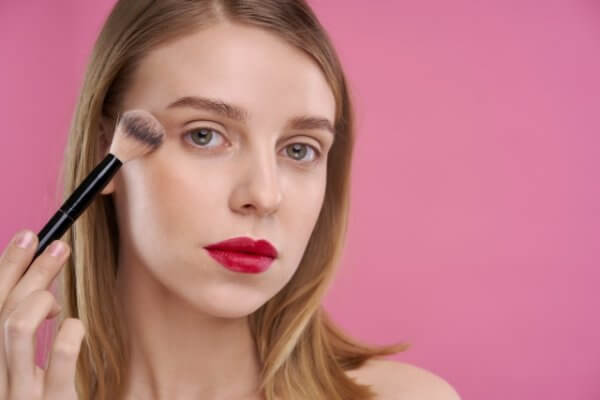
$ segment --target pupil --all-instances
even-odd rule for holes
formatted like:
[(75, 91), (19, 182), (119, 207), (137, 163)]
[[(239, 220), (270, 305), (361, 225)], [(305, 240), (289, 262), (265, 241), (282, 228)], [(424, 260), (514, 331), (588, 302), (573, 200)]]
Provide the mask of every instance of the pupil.
[(195, 132), (198, 139), (197, 142), (200, 144), (205, 144), (209, 143), (212, 138), (212, 132), (208, 129), (200, 129), (199, 131)]
[(306, 147), (301, 144), (294, 144), (288, 148), (288, 154), (293, 158), (298, 159), (302, 159), (306, 155), (307, 151)]

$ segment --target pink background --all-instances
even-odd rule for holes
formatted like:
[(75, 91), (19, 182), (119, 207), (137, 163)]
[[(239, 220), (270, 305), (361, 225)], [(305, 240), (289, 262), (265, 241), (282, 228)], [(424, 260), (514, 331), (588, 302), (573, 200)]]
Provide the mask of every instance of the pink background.
[[(354, 172), (353, 204), (349, 240), (341, 272), (325, 303), (335, 319), (359, 339), (379, 344), (408, 340), (414, 347), (394, 358), (429, 369), (449, 381), (465, 399), (600, 399), (600, 315), (598, 311), (600, 198), (600, 3), (593, 1), (466, 1), (425, 0), (389, 1), (313, 0), (313, 6), (336, 42), (355, 95), (359, 129)], [(4, 1), (0, 1), (0, 114), (5, 130), (0, 136), (0, 179), (3, 184), (0, 241), (3, 248), (14, 232), (25, 227), (38, 230), (54, 210), (57, 176), (70, 120), (86, 60), (101, 23), (114, 1)]]

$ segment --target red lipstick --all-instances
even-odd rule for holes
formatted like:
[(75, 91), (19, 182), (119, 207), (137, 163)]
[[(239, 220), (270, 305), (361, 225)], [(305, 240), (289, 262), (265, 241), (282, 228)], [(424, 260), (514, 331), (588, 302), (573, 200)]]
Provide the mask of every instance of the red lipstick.
[(277, 256), (277, 251), (274, 246), (265, 240), (254, 241), (253, 239), (246, 237), (239, 237), (209, 245), (204, 247), (212, 257), (225, 267), (235, 272), (250, 273), (260, 273), (266, 271)]

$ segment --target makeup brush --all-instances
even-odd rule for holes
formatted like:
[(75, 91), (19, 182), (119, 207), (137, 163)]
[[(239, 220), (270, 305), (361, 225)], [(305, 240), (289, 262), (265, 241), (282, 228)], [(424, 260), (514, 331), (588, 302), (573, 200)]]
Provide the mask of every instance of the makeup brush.
[(100, 162), (74, 191), (38, 234), (39, 244), (33, 259), (37, 258), (52, 241), (60, 239), (66, 231), (85, 210), (100, 191), (109, 183), (111, 179), (123, 164), (129, 161), (143, 156), (157, 149), (162, 143), (166, 134), (164, 128), (156, 118), (148, 112), (143, 110), (131, 110), (123, 113), (118, 120), (109, 152), (104, 159)]

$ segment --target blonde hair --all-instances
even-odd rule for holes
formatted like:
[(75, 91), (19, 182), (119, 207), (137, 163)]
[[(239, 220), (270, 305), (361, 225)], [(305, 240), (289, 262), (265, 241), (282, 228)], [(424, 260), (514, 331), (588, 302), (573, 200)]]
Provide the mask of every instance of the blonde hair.
[[(64, 165), (64, 196), (69, 195), (100, 159), (99, 128), (102, 118), (114, 119), (120, 109), (120, 101), (137, 67), (145, 55), (160, 44), (220, 21), (247, 24), (272, 32), (303, 51), (319, 65), (328, 81), (336, 100), (335, 130), (336, 138), (328, 159), (326, 193), (320, 215), (296, 273), (280, 292), (249, 317), (250, 325), (262, 366), (261, 389), (266, 399), (359, 400), (374, 398), (369, 387), (357, 383), (344, 373), (359, 367), (372, 358), (404, 351), (409, 345), (401, 344), (377, 348), (361, 344), (347, 336), (330, 321), (321, 304), (341, 253), (347, 226), (351, 159), (354, 140), (353, 115), (347, 84), (337, 55), (326, 33), (307, 4), (301, 0), (120, 0), (113, 8), (95, 44), (73, 118)], [(76, 383), (80, 399), (121, 399), (128, 370), (127, 333), (114, 295), (119, 235), (112, 196), (99, 196), (76, 222), (65, 238), (72, 248), (72, 255), (64, 269), (62, 285), (66, 317), (81, 318), (87, 332), (77, 364)]]

